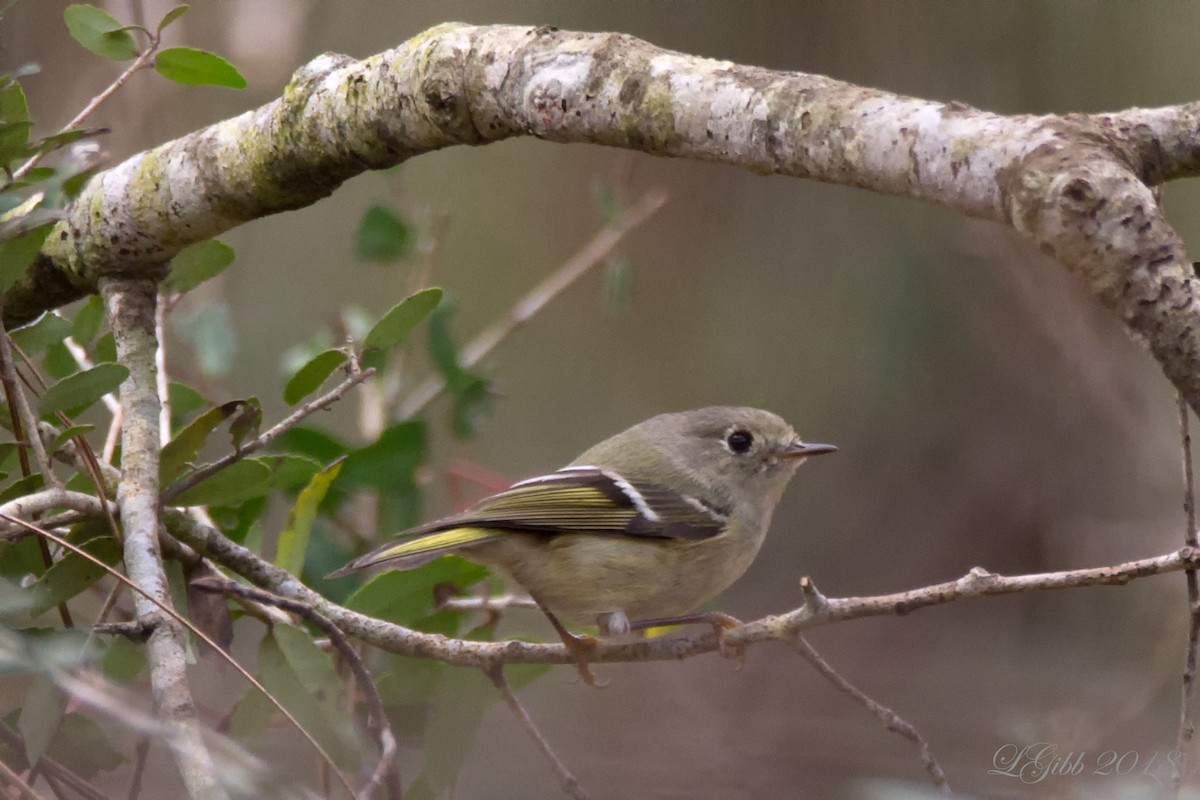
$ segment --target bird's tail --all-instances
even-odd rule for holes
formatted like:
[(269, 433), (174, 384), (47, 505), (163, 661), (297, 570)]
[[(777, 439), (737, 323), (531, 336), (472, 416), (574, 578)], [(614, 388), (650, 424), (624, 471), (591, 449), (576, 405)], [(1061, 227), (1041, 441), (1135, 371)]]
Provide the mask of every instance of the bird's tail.
[(391, 542), (359, 557), (345, 566), (329, 574), (326, 578), (336, 578), (364, 568), (385, 564), (392, 569), (407, 570), (421, 566), (444, 554), (502, 535), (499, 530), (475, 527), (459, 527), (419, 535), (409, 538)]

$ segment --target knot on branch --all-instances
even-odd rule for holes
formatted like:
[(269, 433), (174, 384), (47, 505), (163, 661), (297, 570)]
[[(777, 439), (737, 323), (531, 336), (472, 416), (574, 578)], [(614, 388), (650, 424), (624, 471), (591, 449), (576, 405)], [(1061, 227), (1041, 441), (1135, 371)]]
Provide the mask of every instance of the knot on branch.
[(959, 579), (956, 584), (956, 588), (962, 592), (977, 592), (997, 583), (1000, 578), (1000, 576), (978, 566), (971, 569), (968, 574)]

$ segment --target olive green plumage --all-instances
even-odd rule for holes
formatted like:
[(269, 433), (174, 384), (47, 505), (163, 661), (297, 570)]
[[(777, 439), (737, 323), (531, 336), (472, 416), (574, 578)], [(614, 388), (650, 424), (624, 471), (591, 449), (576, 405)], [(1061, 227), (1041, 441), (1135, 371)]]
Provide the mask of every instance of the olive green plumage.
[(738, 407), (712, 407), (654, 417), (592, 447), (561, 471), (517, 483), (464, 512), (411, 529), (396, 540), (359, 558), (335, 574), (382, 564), (406, 570), (450, 551), (504, 570), (558, 617), (581, 624), (665, 617), (685, 614), (722, 591), (743, 574), (757, 554), (786, 485), (805, 457), (834, 451), (833, 446), (804, 444), (786, 422), (768, 411)]

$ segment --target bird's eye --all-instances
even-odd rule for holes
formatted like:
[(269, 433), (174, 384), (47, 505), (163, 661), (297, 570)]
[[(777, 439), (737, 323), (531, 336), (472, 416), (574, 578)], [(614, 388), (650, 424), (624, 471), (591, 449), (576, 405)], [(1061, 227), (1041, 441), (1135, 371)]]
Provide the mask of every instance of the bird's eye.
[(726, 438), (726, 443), (730, 451), (736, 454), (743, 454), (750, 450), (753, 443), (753, 438), (752, 434), (744, 430), (738, 429), (729, 433)]

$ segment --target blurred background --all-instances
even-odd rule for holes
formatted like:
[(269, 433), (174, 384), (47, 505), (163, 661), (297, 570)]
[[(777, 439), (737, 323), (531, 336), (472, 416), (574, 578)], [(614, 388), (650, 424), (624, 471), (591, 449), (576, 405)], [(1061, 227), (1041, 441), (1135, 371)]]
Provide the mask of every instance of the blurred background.
[[(445, 513), (452, 503), (443, 472), (464, 460), (513, 479), (558, 466), (595, 441), (656, 413), (721, 403), (762, 406), (787, 417), (807, 439), (837, 443), (839, 455), (807, 464), (785, 498), (760, 558), (717, 605), (744, 620), (797, 607), (802, 574), (831, 597), (893, 592), (958, 577), (976, 565), (1009, 574), (1093, 566), (1164, 553), (1182, 542), (1180, 456), (1174, 393), (1153, 362), (1063, 269), (1005, 230), (931, 206), (833, 186), (584, 145), (561, 146), (530, 139), (424, 155), (387, 174), (362, 175), (311, 208), (255, 222), (225, 234), (238, 260), (200, 300), (224, 304), (237, 346), (227, 371), (203, 378), (215, 399), (259, 395), (269, 421), (280, 417), (284, 356), (355, 305), (376, 317), (410, 291), (418, 267), (456, 298), (455, 336), (466, 342), (575, 252), (603, 223), (597, 187), (614, 187), (630, 203), (655, 186), (670, 192), (668, 204), (620, 246), (627, 273), (595, 272), (556, 300), (480, 365), (500, 395), (473, 439), (451, 434), (444, 400), (427, 411), (433, 439), (424, 516)], [(1194, 101), (1198, 98), (1200, 3), (850, 2), (437, 2), (258, 0), (197, 3), (166, 38), (222, 53), (248, 76), (247, 90), (187, 89), (142, 72), (89, 123), (114, 128), (103, 141), (112, 162), (276, 98), (294, 70), (326, 50), (366, 58), (443, 21), (553, 25), (566, 29), (622, 31), (683, 52), (805, 73), (1006, 113), (1086, 112)], [(958, 791), (983, 796), (1154, 796), (1156, 772), (1175, 745), (1186, 624), (1182, 575), (1105, 589), (988, 599), (814, 630), (808, 638), (848, 679), (921, 729)], [(783, 647), (757, 646), (740, 667), (711, 655), (679, 663), (600, 666), (602, 692), (579, 685), (571, 669), (555, 669), (521, 692), (530, 712), (584, 786), (599, 798), (877, 797), (929, 786), (915, 752)], [(117, 73), (68, 38), (58, 0), (25, 0), (6, 12), (0, 31), (4, 69), (35, 60), (43, 70), (24, 82), (34, 117), (47, 129), (61, 126)], [(457, 784), (458, 798), (554, 797), (557, 781), (506, 708), (497, 704), (479, 729)], [(987, 773), (1001, 747), (1042, 741), (1095, 767), (1104, 751), (1138, 756), (1133, 774), (1050, 777), (1036, 786)], [(388, 268), (355, 260), (354, 233), (366, 208), (392, 203), (427, 237), (438, 230), (436, 254)], [(1194, 184), (1166, 187), (1167, 210), (1186, 241), (1196, 239), (1200, 197)], [(196, 681), (204, 704), (241, 678), (207, 660)], [(157, 20), (172, 4), (115, 0), (101, 4), (120, 19)], [(514, 611), (501, 632), (553, 637), (536, 615)], [(320, 419), (350, 437), (357, 430), (353, 400)], [(271, 755), (280, 766), (310, 763), (298, 744)], [(171, 353), (180, 372), (197, 372), (182, 341)], [(172, 768), (159, 752), (155, 779), (170, 788)], [(425, 375), (423, 357), (413, 357), (412, 379)]]

